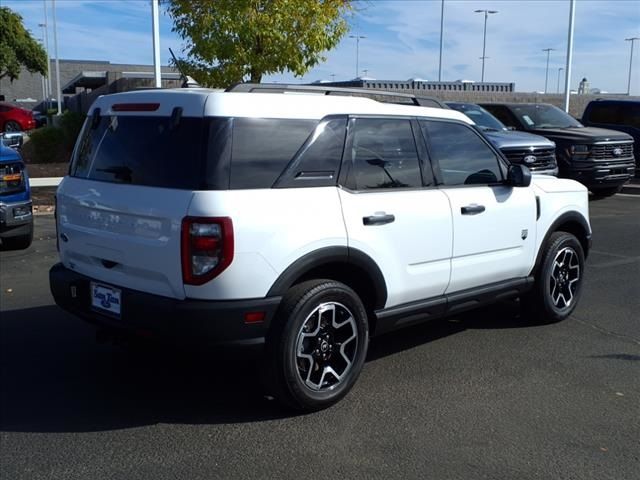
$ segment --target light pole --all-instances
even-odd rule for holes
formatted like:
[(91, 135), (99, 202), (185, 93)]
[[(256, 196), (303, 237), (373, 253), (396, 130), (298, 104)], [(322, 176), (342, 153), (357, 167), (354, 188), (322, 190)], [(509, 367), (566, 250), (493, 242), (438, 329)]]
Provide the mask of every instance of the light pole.
[(640, 37), (633, 37), (629, 38), (626, 38), (625, 41), (627, 41), (631, 42), (630, 58), (629, 65), (628, 85), (627, 90), (627, 94), (629, 97), (630, 93), (631, 78), (632, 72), (632, 67), (633, 55), (634, 43), (636, 40), (640, 40)]
[(356, 78), (358, 77), (359, 67), (359, 43), (360, 39), (364, 39), (368, 37), (364, 36), (358, 34), (356, 35), (350, 35), (349, 38), (355, 38), (356, 40), (356, 65), (355, 70), (356, 74)]
[(571, 70), (572, 66), (573, 44), (574, 31), (575, 13), (575, 0), (570, 0), (569, 24), (568, 29), (568, 34), (565, 77), (564, 92), (564, 108), (565, 112), (569, 113), (570, 94)]
[(152, 23), (153, 45), (154, 73), (154, 82), (156, 88), (161, 88), (161, 66), (160, 51), (159, 28), (159, 9), (158, 0), (152, 0)]
[[(46, 102), (47, 95), (46, 80), (45, 75), (41, 73), (41, 78), (42, 96), (43, 102)], [(44, 43), (43, 39), (38, 38), (37, 41), (43, 46)]]
[(483, 53), (481, 58), (482, 60), (482, 68), (481, 83), (485, 82), (484, 81), (485, 62), (486, 56), (486, 38), (487, 20), (489, 14), (496, 14), (499, 12), (496, 10), (488, 10), (475, 10), (474, 13), (484, 13), (484, 20), (483, 43)]
[(54, 35), (54, 51), (56, 59), (55, 61), (56, 71), (56, 86), (57, 108), (57, 116), (62, 114), (62, 97), (60, 81), (59, 58), (58, 52), (57, 35), (56, 11), (55, 4), (55, 0), (52, 0), (53, 31)]
[(561, 73), (564, 69), (563, 67), (559, 67), (558, 70), (557, 88), (557, 93), (560, 93), (560, 83)]
[(439, 66), (438, 81), (441, 82), (442, 64), (443, 42), (443, 36), (444, 14), (444, 0), (442, 0), (441, 4), (441, 8), (440, 41), (439, 62)]
[(45, 101), (47, 111), (49, 107), (49, 103), (48, 103), (52, 93), (51, 79), (50, 66), (51, 61), (50, 57), (48, 39), (48, 21), (47, 4), (47, 0), (43, 0), (44, 14), (44, 23), (38, 25), (43, 28), (44, 34), (45, 49), (47, 56), (47, 72), (46, 77), (47, 89), (47, 93)]
[(556, 50), (552, 48), (548, 48), (541, 50), (547, 52), (546, 70), (545, 77), (545, 84), (544, 91), (545, 95), (547, 93), (548, 77), (549, 64), (550, 52), (554, 50)]

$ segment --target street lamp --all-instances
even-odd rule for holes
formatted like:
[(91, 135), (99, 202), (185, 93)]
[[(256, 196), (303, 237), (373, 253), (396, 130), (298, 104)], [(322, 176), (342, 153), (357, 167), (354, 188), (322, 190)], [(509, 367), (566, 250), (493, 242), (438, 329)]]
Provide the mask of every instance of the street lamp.
[(356, 78), (358, 77), (359, 67), (359, 43), (360, 39), (364, 39), (368, 37), (360, 35), (350, 35), (349, 38), (355, 38), (356, 40), (356, 65), (355, 70), (356, 74)]
[(561, 73), (564, 69), (563, 67), (559, 67), (558, 70), (557, 90), (557, 93), (560, 93), (560, 83)]
[(489, 14), (496, 14), (499, 12), (496, 10), (475, 10), (474, 13), (484, 13), (484, 21), (483, 44), (483, 53), (481, 58), (482, 60), (482, 70), (481, 81), (483, 84), (484, 80), (485, 63), (486, 55), (486, 38), (487, 20)]
[(630, 41), (631, 43), (630, 60), (629, 65), (628, 86), (627, 91), (627, 95), (630, 95), (630, 87), (631, 83), (632, 67), (633, 55), (634, 43), (636, 40), (640, 40), (640, 37), (632, 37), (630, 38), (626, 38), (625, 41)]
[(441, 8), (440, 41), (439, 64), (438, 77), (438, 81), (441, 82), (442, 63), (443, 41), (443, 37), (444, 15), (444, 0), (442, 0), (441, 4)]
[(552, 48), (547, 48), (542, 50), (543, 51), (547, 52), (546, 70), (545, 77), (545, 84), (544, 91), (545, 95), (547, 93), (548, 77), (549, 63), (550, 51), (556, 50)]

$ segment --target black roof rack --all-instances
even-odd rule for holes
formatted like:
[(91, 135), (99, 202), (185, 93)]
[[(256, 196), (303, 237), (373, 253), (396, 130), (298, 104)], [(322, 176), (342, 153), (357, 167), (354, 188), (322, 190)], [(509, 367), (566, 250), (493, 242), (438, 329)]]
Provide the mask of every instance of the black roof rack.
[(255, 92), (266, 93), (282, 93), (289, 92), (312, 93), (323, 93), (324, 95), (339, 94), (347, 94), (370, 97), (403, 98), (409, 100), (409, 102), (390, 101), (390, 103), (410, 104), (416, 106), (433, 107), (446, 109), (450, 108), (441, 101), (433, 97), (419, 96), (407, 93), (393, 92), (383, 90), (360, 88), (349, 88), (321, 85), (310, 85), (267, 83), (238, 83), (227, 88), (224, 92), (238, 92), (251, 93)]

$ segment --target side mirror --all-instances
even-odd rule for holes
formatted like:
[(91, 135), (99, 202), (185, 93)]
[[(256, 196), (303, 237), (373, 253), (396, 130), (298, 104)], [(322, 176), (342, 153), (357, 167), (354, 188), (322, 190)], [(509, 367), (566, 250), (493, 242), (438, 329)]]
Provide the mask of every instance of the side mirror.
[(519, 164), (513, 164), (509, 166), (507, 176), (507, 184), (514, 187), (526, 187), (530, 185), (532, 177), (529, 168), (523, 165)]

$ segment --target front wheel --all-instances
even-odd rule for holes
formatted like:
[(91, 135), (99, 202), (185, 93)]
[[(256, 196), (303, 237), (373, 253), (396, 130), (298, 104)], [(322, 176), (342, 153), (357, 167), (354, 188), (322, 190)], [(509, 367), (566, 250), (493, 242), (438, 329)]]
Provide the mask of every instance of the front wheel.
[(8, 250), (20, 250), (27, 249), (31, 245), (33, 238), (33, 230), (29, 234), (6, 238), (2, 239), (2, 243), (3, 249)]
[(533, 290), (523, 297), (523, 305), (526, 312), (531, 318), (539, 323), (554, 323), (565, 319), (574, 311), (581, 295), (584, 275), (584, 252), (582, 246), (576, 237), (570, 233), (559, 231), (552, 234), (543, 248), (542, 260), (536, 278)]
[(623, 187), (624, 186), (620, 185), (619, 186), (594, 189), (592, 191), (593, 195), (597, 197), (608, 197), (616, 194), (621, 192)]
[(352, 289), (342, 283), (330, 280), (311, 280), (295, 286), (285, 295), (267, 339), (267, 369), (265, 373), (266, 387), (277, 399), (297, 410), (308, 411), (318, 410), (332, 405), (345, 396), (355, 383), (363, 366), (368, 346), (368, 325), (366, 311), (360, 299)]
[(18, 132), (22, 130), (22, 129), (19, 123), (15, 121), (11, 120), (10, 120), (5, 123), (4, 130), (6, 132)]

